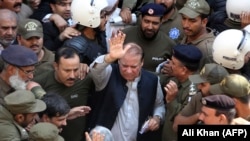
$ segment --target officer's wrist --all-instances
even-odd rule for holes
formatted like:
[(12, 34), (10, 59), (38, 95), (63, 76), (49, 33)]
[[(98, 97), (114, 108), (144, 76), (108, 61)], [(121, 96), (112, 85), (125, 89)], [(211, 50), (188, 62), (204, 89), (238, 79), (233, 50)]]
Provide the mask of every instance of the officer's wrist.
[(158, 115), (154, 115), (154, 119), (155, 118), (159, 121), (159, 125), (162, 121), (162, 118)]
[(132, 9), (128, 7), (124, 7), (123, 9), (122, 7), (122, 10), (126, 10), (131, 12), (132, 10)]
[(32, 88), (31, 91), (34, 95), (36, 99), (41, 99), (46, 93), (44, 89), (40, 86), (36, 86)]

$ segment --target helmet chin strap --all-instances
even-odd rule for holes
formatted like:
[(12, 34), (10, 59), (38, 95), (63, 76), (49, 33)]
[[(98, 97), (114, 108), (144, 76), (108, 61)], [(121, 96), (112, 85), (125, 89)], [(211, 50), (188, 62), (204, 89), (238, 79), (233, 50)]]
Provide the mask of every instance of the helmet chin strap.
[(246, 36), (246, 31), (244, 30), (242, 30), (243, 34), (243, 36), (237, 48), (238, 50), (242, 50), (243, 44), (245, 40)]

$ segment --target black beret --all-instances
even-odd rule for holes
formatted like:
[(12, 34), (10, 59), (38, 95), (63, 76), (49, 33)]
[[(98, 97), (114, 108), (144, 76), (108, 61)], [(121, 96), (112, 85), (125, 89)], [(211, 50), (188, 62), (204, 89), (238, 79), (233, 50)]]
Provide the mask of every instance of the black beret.
[(164, 15), (166, 8), (163, 6), (159, 4), (153, 3), (150, 3), (146, 4), (142, 7), (141, 7), (140, 11), (142, 15), (158, 16), (160, 16), (160, 17)]
[(180, 61), (184, 63), (197, 64), (197, 65), (199, 64), (202, 57), (202, 52), (196, 47), (192, 45), (178, 45), (173, 48), (173, 56), (179, 60)]
[(15, 66), (21, 67), (34, 65), (38, 62), (38, 58), (34, 51), (33, 51), (30, 49), (23, 46), (17, 45), (11, 45), (7, 47), (7, 48), (2, 51), (1, 55), (3, 60), (8, 63)]
[(233, 99), (228, 96), (220, 94), (216, 94), (218, 95), (213, 95), (207, 96), (203, 98), (202, 99), (201, 101), (203, 105), (204, 105), (211, 108), (223, 110), (228, 110), (230, 109), (235, 108), (235, 103)]

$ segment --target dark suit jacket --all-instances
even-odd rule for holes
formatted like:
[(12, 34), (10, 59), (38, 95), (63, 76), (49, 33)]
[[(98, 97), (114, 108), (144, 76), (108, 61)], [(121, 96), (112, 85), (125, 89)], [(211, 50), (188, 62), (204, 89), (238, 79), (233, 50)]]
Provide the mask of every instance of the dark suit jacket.
[(53, 13), (49, 4), (49, 1), (47, 0), (42, 0), (38, 7), (38, 9), (34, 10), (33, 14), (29, 17), (40, 21), (41, 23), (42, 21), (42, 20), (47, 14), (52, 13)]
[(53, 22), (46, 22), (48, 23), (43, 23), (43, 27), (44, 39), (44, 46), (48, 49), (52, 51), (55, 51), (62, 46), (63, 43), (64, 42), (59, 40), (60, 31), (59, 30)]

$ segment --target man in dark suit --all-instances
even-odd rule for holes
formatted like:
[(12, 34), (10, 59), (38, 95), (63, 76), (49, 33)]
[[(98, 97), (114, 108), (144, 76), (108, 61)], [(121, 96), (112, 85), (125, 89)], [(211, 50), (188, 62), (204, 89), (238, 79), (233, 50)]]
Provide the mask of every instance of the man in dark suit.
[(50, 6), (53, 12), (53, 14), (56, 14), (60, 16), (67, 21), (68, 25), (65, 29), (59, 29), (57, 26), (56, 21), (52, 21), (46, 22), (43, 24), (44, 34), (44, 46), (48, 49), (52, 51), (55, 51), (62, 46), (64, 40), (68, 38), (73, 38), (71, 37), (80, 35), (80, 32), (75, 29), (72, 25), (73, 25), (73, 23), (71, 19), (71, 4), (72, 0), (51, 0), (50, 2)]

